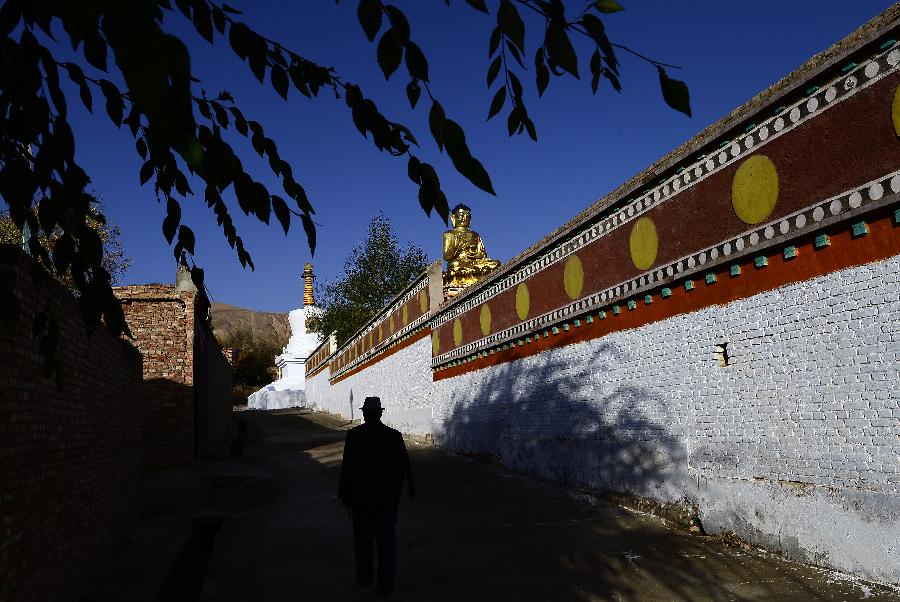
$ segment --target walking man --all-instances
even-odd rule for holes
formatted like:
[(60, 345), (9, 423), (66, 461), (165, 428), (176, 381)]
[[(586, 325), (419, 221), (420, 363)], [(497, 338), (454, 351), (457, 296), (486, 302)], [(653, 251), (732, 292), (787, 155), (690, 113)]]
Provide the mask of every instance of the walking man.
[(347, 433), (343, 455), (338, 496), (348, 510), (353, 524), (356, 564), (356, 582), (366, 587), (373, 583), (373, 538), (377, 548), (378, 558), (377, 587), (381, 595), (389, 595), (393, 591), (395, 571), (395, 528), (398, 506), (404, 482), (407, 478), (410, 498), (416, 497), (407, 451), (400, 432), (381, 423), (382, 409), (380, 397), (366, 397), (362, 409), (365, 424), (350, 429)]

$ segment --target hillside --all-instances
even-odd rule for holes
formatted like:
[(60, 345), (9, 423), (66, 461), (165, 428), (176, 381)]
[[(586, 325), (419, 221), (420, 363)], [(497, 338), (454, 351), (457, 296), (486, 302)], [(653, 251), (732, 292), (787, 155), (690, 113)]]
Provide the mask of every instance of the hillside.
[(224, 336), (242, 330), (249, 330), (256, 340), (271, 342), (279, 349), (286, 345), (290, 336), (290, 329), (287, 313), (272, 313), (256, 311), (223, 303), (211, 302), (212, 325), (216, 336), (220, 339)]

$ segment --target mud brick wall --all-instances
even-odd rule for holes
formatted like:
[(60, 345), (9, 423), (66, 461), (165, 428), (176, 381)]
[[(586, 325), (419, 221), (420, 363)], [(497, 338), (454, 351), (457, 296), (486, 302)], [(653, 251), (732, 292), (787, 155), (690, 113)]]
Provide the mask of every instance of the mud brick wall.
[(147, 470), (157, 470), (187, 466), (197, 457), (220, 456), (226, 452), (233, 432), (231, 390), (232, 384), (232, 370), (210, 327), (208, 301), (204, 295), (177, 291), (175, 285), (150, 284), (117, 287), (115, 291), (122, 304), (135, 344), (144, 356), (144, 434), (145, 465)]
[[(88, 334), (73, 296), (48, 277), (36, 284), (31, 277), (31, 260), (15, 246), (0, 246), (0, 286), (9, 286), (21, 303), (21, 321), (14, 337), (0, 326), (0, 600), (39, 601), (70, 599), (125, 534), (139, 510), (142, 467), (140, 436), (141, 357), (133, 346), (101, 329)], [(38, 340), (31, 335), (36, 315), (48, 307), (57, 320), (60, 335), (57, 356), (65, 371), (62, 388), (46, 375)]]
[(149, 471), (187, 466), (194, 459), (194, 404), (193, 391), (194, 377), (195, 293), (176, 292), (174, 285), (150, 284), (115, 288), (117, 297), (121, 300), (124, 313), (136, 345), (143, 356), (143, 433), (145, 469)]

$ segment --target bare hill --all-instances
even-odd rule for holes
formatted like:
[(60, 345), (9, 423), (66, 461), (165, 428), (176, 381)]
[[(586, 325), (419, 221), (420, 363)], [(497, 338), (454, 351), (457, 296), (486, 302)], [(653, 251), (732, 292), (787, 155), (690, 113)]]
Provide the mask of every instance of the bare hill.
[(249, 330), (257, 340), (270, 341), (276, 344), (279, 349), (286, 345), (290, 336), (290, 328), (287, 313), (273, 313), (256, 311), (223, 303), (211, 302), (211, 308), (212, 326), (218, 339), (240, 330)]

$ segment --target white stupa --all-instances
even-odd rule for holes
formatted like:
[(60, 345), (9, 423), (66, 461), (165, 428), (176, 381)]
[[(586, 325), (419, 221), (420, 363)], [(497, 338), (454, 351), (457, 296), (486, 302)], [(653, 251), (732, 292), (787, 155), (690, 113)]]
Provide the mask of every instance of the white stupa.
[(289, 322), (291, 329), (291, 335), (287, 345), (275, 360), (279, 376), (277, 380), (248, 396), (248, 407), (254, 409), (278, 409), (305, 406), (305, 380), (306, 362), (311, 354), (321, 343), (321, 335), (311, 332), (307, 327), (310, 318), (321, 316), (321, 310), (315, 306), (313, 291), (313, 269), (311, 263), (306, 263), (303, 270), (304, 286), (303, 308), (292, 310), (289, 314)]

